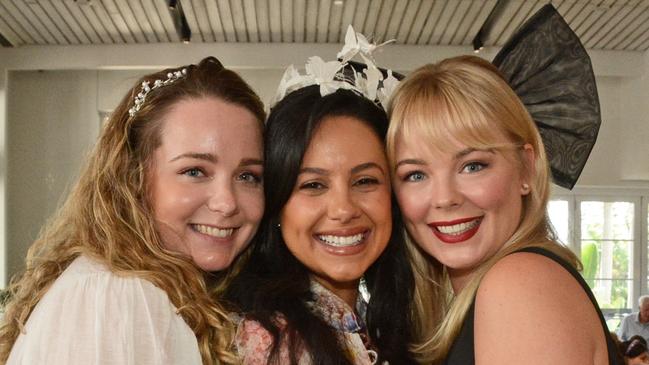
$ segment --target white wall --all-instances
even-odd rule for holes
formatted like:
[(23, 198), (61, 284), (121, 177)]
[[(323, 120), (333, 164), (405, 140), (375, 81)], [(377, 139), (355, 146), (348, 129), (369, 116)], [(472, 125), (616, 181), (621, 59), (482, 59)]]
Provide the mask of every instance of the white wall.
[[(54, 53), (48, 54), (49, 47), (24, 48), (12, 50), (0, 49), (0, 173), (6, 162), (6, 175), (0, 175), (0, 234), (0, 260), (6, 251), (7, 272), (11, 274), (21, 267), (25, 252), (47, 217), (52, 213), (76, 175), (83, 156), (98, 134), (100, 111), (111, 110), (138, 77), (152, 69), (198, 61), (209, 53), (218, 55), (226, 65), (235, 69), (255, 88), (265, 102), (272, 98), (284, 66), (291, 62), (300, 66), (310, 54), (335, 54), (339, 45), (310, 46), (296, 45), (291, 47), (262, 45), (243, 47), (204, 45), (191, 47), (172, 45), (156, 47), (145, 46), (97, 47), (53, 49)], [(643, 85), (647, 76), (646, 55), (620, 52), (593, 52), (593, 61), (598, 80), (603, 122), (598, 141), (577, 187), (623, 187), (629, 189), (649, 189), (649, 87)], [(443, 47), (439, 48), (395, 46), (391, 52), (379, 55), (381, 64), (400, 70), (409, 70), (416, 66), (452, 55), (467, 53), (466, 49)], [(492, 58), (495, 50), (486, 50), (483, 56)], [(0, 286), (5, 282), (0, 269)], [(2, 137), (6, 127), (6, 147)], [(8, 80), (2, 78), (10, 70)], [(6, 220), (6, 231), (1, 229)], [(3, 93), (7, 94), (6, 105)]]
[(22, 267), (27, 248), (39, 232), (40, 227), (55, 210), (69, 186), (75, 179), (83, 159), (99, 132), (99, 119), (97, 107), (96, 71), (18, 71), (9, 73), (8, 118), (10, 122), (7, 126), (7, 198), (6, 202), (7, 222), (7, 271), (11, 274)]

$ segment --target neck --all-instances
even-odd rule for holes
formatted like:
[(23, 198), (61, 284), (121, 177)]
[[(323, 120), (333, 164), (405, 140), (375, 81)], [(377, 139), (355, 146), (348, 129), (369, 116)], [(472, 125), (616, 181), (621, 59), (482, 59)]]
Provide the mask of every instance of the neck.
[(342, 283), (336, 283), (335, 285), (325, 280), (323, 280), (316, 276), (313, 277), (316, 281), (334, 294), (341, 299), (353, 310), (355, 309), (357, 299), (358, 295), (358, 287), (360, 279), (348, 282)]
[(337, 296), (343, 300), (353, 311), (355, 308), (358, 295), (358, 290), (347, 290), (346, 288), (346, 290), (334, 292)]
[(456, 270), (447, 267), (447, 272), (448, 272), (452, 287), (455, 295), (457, 295), (461, 292), (471, 279), (475, 270), (469, 269), (460, 269)]

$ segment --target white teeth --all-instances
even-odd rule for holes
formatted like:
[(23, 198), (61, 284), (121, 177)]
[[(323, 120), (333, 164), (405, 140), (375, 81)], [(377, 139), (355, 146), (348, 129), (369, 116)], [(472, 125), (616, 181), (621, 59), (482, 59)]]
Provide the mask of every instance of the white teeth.
[(196, 224), (192, 226), (199, 232), (210, 236), (211, 236), (219, 238), (223, 238), (231, 236), (234, 230), (233, 228), (223, 229), (221, 229), (214, 227), (209, 226)]
[(437, 229), (442, 233), (450, 235), (459, 235), (467, 231), (476, 227), (479, 223), (481, 219), (477, 219), (472, 221), (458, 224), (454, 225), (444, 226), (436, 226)]
[(361, 233), (356, 235), (348, 236), (321, 235), (317, 236), (320, 240), (329, 245), (339, 247), (343, 247), (352, 246), (358, 244), (362, 240), (364, 235)]

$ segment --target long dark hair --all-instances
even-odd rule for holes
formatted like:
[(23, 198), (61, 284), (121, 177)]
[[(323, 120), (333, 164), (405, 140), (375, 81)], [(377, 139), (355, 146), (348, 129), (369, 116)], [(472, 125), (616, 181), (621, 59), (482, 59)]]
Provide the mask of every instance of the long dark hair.
[[(315, 132), (322, 121), (328, 117), (347, 116), (360, 120), (370, 127), (383, 142), (388, 125), (386, 112), (367, 99), (351, 91), (341, 89), (323, 98), (317, 85), (303, 88), (289, 94), (272, 109), (265, 130), (265, 152), (264, 175), (266, 211), (257, 235), (251, 247), (251, 258), (230, 287), (227, 297), (234, 302), (251, 318), (263, 325), (275, 338), (268, 363), (278, 363), (280, 343), (288, 343), (292, 364), (298, 364), (294, 355), (302, 348), (309, 352), (313, 364), (351, 364), (330, 326), (312, 313), (304, 304), (312, 299), (308, 269), (292, 255), (286, 246), (277, 225), (282, 210), (292, 194), (304, 155)], [(386, 360), (393, 364), (410, 363), (407, 349), (411, 317), (410, 300), (413, 289), (413, 276), (409, 265), (403, 237), (401, 217), (394, 198), (392, 199), (393, 231), (386, 249), (365, 274), (371, 297), (366, 318), (370, 337), (379, 350), (379, 363)], [(276, 313), (281, 313), (287, 321), (286, 326), (280, 330), (274, 320)]]

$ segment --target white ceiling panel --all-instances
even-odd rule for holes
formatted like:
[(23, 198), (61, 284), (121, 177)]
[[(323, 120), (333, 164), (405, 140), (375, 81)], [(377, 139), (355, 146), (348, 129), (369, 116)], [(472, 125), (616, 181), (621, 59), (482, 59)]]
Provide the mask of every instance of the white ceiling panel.
[(244, 0), (243, 4), (243, 8), (246, 25), (248, 32), (248, 37), (249, 42), (256, 43), (260, 40), (258, 28), (257, 14), (257, 10), (255, 6), (254, 0)]
[(147, 24), (146, 22), (140, 23), (136, 18), (134, 8), (136, 3), (141, 9), (141, 4), (138, 2), (130, 2), (126, 0), (113, 0), (114, 6), (118, 12), (119, 16), (118, 17), (125, 27), (124, 31), (128, 30), (132, 35), (137, 43), (146, 43), (149, 41), (143, 29)]
[[(81, 42), (79, 38), (74, 34), (72, 30), (68, 24), (59, 13), (58, 11), (50, 1), (46, 0), (40, 0), (39, 3), (42, 9), (45, 13), (50, 19), (52, 23), (61, 33), (64, 37), (66, 41), (61, 44), (80, 44)], [(76, 21), (74, 22), (70, 21), (70, 23), (76, 23)]]
[(230, 14), (235, 32), (237, 42), (249, 42), (248, 38), (246, 25), (246, 21), (244, 13), (243, 5), (241, 1), (232, 1), (230, 4)]
[[(500, 6), (483, 42), (487, 46), (502, 46), (515, 30), (548, 0), (178, 0), (183, 10), (181, 14), (191, 30), (193, 42), (286, 43), (338, 43), (343, 41), (347, 26), (351, 24), (371, 39), (377, 41), (392, 39), (401, 44), (438, 45), (470, 45), (494, 8)], [(177, 26), (181, 23), (176, 11), (170, 11), (169, 0), (0, 0), (0, 34), (9, 46), (18, 47), (25, 45), (87, 45), (125, 43), (181, 42)], [(644, 52), (649, 48), (649, 0), (551, 0), (559, 12), (580, 37), (588, 49), (611, 49)]]
[[(108, 18), (109, 19), (105, 21), (113, 25), (117, 30), (122, 38), (126, 43), (136, 43), (136, 40), (133, 34), (127, 25), (122, 15), (113, 0), (101, 0), (104, 7), (98, 6), (97, 8), (99, 12), (103, 11)], [(100, 15), (100, 19), (103, 17)]]
[(18, 35), (20, 31), (15, 28), (16, 23), (12, 26), (11, 22), (7, 20), (7, 14), (0, 14), (0, 31), (3, 35), (7, 41), (13, 45), (20, 46), (26, 42)]

